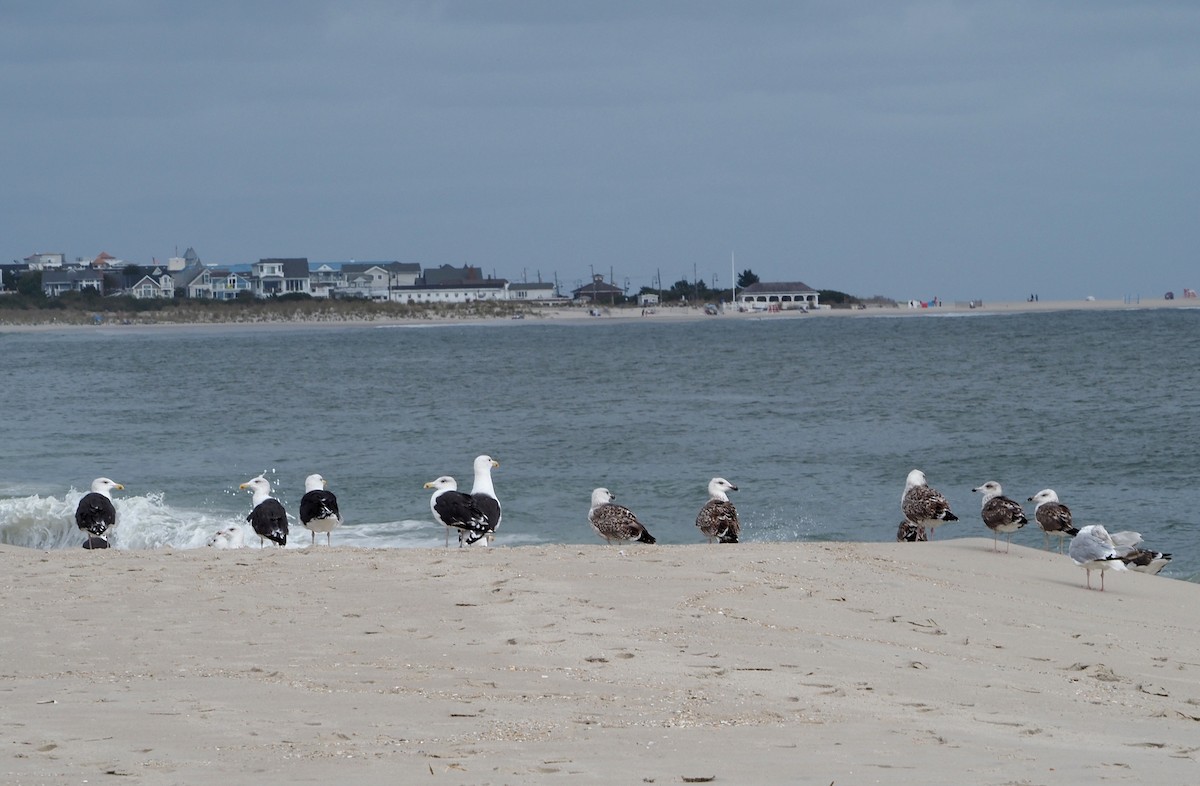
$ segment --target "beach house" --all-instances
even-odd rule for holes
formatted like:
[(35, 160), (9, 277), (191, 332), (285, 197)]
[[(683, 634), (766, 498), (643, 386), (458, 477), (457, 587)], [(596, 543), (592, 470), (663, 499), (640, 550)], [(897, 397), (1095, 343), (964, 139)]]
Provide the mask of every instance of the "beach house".
[(738, 292), (738, 305), (741, 310), (810, 310), (820, 308), (818, 292), (802, 282), (759, 282), (749, 286)]

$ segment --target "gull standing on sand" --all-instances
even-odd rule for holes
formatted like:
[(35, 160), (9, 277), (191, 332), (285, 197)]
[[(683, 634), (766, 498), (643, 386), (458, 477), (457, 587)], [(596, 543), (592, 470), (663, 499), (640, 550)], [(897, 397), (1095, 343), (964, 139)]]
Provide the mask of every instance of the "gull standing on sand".
[[(500, 504), (495, 492), (491, 475), (491, 469), (500, 467), (499, 462), (487, 455), (480, 455), (474, 461), (473, 467), (474, 473), (474, 480), (471, 495), (480, 509), (484, 514), (489, 524), (489, 531), (483, 539), (484, 545), (490, 546), (501, 521), (502, 516)], [(460, 529), (460, 543), (463, 536)]]
[(89, 535), (83, 547), (89, 549), (108, 548), (108, 533), (117, 523), (116, 511), (111, 496), (111, 490), (124, 490), (123, 485), (105, 477), (95, 478), (90, 487), (90, 491), (82, 497), (77, 505), (75, 513), (75, 521), (78, 528)]
[(934, 528), (948, 522), (957, 521), (958, 517), (953, 514), (947, 501), (943, 495), (929, 486), (925, 475), (921, 470), (913, 469), (907, 476), (905, 489), (902, 495), (901, 506), (905, 519), (919, 530), (914, 535), (914, 539), (921, 540), (920, 534), (927, 531), (929, 540), (933, 537)]
[(471, 495), (458, 491), (456, 480), (450, 476), (442, 476), (424, 484), (424, 489), (435, 488), (430, 500), (430, 507), (435, 520), (447, 527), (457, 529), (465, 535), (465, 539), (460, 537), (460, 546), (473, 544), (486, 536), (489, 530), (489, 524), (485, 514)]
[(998, 552), (998, 533), (1006, 534), (1006, 554), (1009, 551), (1012, 533), (1024, 526), (1028, 520), (1020, 504), (1003, 495), (1001, 484), (995, 481), (989, 481), (971, 490), (982, 495), (981, 516), (985, 524), (994, 533), (994, 550)]
[(1126, 566), (1119, 555), (1111, 537), (1102, 525), (1089, 525), (1080, 529), (1078, 534), (1073, 538), (1068, 549), (1068, 555), (1075, 564), (1085, 569), (1087, 578), (1087, 588), (1091, 590), (1090, 581), (1090, 571), (1095, 569), (1100, 571), (1101, 579), (1100, 591), (1104, 591), (1104, 574), (1106, 570), (1127, 570)]
[(260, 547), (265, 546), (265, 540), (270, 540), (281, 547), (285, 546), (289, 529), (286, 511), (281, 503), (271, 496), (271, 484), (264, 476), (260, 475), (242, 484), (238, 488), (251, 490), (253, 508), (246, 518), (260, 538)]
[(724, 478), (717, 477), (710, 480), (707, 488), (709, 499), (702, 507), (696, 519), (696, 525), (711, 544), (715, 539), (720, 543), (739, 543), (740, 525), (736, 508), (727, 496), (727, 491), (737, 491), (738, 487)]
[(331, 531), (343, 523), (340, 513), (336, 496), (327, 490), (327, 481), (322, 475), (314, 473), (306, 477), (305, 484), (305, 493), (300, 500), (299, 511), (300, 521), (312, 534), (312, 542), (314, 546), (316, 533), (323, 532), (327, 535), (327, 546), (331, 544)]
[(1031, 496), (1027, 501), (1036, 502), (1035, 519), (1043, 531), (1044, 535), (1044, 547), (1048, 548), (1050, 535), (1058, 536), (1058, 553), (1062, 552), (1064, 540), (1068, 537), (1072, 537), (1078, 534), (1078, 529), (1073, 526), (1071, 510), (1065, 505), (1061, 503), (1054, 489), (1044, 489)]
[(657, 541), (647, 530), (630, 509), (614, 503), (615, 496), (606, 488), (595, 488), (591, 496), (591, 505), (588, 516), (589, 521), (596, 533), (608, 543), (634, 541), (653, 545)]

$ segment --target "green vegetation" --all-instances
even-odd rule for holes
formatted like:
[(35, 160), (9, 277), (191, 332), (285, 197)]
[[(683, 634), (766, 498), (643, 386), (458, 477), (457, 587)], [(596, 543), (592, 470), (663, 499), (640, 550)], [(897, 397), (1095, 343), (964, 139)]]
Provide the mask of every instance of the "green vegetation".
[(739, 274), (737, 280), (737, 287), (743, 289), (752, 285), (760, 282), (760, 278), (751, 269), (746, 269)]

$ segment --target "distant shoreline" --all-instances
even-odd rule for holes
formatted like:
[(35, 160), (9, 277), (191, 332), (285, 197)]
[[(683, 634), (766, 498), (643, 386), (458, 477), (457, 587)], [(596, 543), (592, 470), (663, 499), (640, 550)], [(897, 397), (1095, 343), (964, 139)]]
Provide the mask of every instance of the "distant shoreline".
[(1065, 311), (1120, 311), (1174, 309), (1200, 309), (1200, 299), (1147, 299), (1142, 301), (1108, 300), (1080, 300), (997, 302), (973, 306), (954, 303), (928, 307), (890, 306), (822, 309), (811, 311), (726, 311), (715, 316), (705, 314), (701, 307), (671, 306), (643, 309), (637, 306), (595, 307), (601, 314), (595, 317), (589, 307), (533, 306), (521, 317), (439, 315), (426, 317), (343, 318), (276, 318), (252, 320), (194, 321), (142, 321), (127, 323), (108, 321), (92, 324), (53, 321), (24, 323), (0, 323), (0, 333), (78, 331), (130, 333), (147, 331), (244, 328), (281, 330), (308, 328), (438, 326), (470, 324), (491, 326), (558, 323), (595, 324), (618, 321), (647, 323), (695, 321), (905, 317), (1042, 313)]

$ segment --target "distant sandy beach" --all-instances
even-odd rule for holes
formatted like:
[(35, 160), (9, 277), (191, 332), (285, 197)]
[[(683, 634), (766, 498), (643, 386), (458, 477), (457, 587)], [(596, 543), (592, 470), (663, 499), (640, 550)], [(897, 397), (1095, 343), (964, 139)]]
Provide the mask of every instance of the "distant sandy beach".
[(0, 714), (5, 732), (3, 782), (17, 784), (104, 783), (224, 786), (231, 783), (478, 784), (572, 783), (933, 784), (1191, 783), (1196, 779), (1200, 729), (1200, 620), (1189, 611), (1200, 598), (1200, 585), (1134, 573), (1110, 574), (1105, 592), (1085, 590), (1083, 572), (1063, 556), (1013, 545), (1011, 554), (993, 553), (991, 539), (965, 538), (918, 544), (797, 543), (634, 547), (556, 546), (457, 550), (313, 548), (300, 550), (43, 552), (0, 545), (5, 597)]
[(586, 306), (564, 307), (532, 306), (523, 318), (458, 316), (398, 319), (273, 319), (257, 321), (181, 322), (168, 321), (125, 324), (109, 321), (98, 324), (84, 324), (49, 322), (32, 324), (0, 324), (0, 333), (64, 331), (101, 331), (124, 332), (211, 329), (285, 329), (306, 328), (438, 326), (472, 324), (489, 326), (558, 323), (581, 324), (618, 321), (651, 323), (663, 321), (733, 319), (783, 319), (945, 316), (951, 314), (1014, 314), (1039, 312), (1168, 309), (1200, 309), (1200, 299), (1163, 300), (1146, 298), (1139, 301), (1111, 300), (1030, 301), (982, 303), (973, 306), (965, 303), (944, 303), (940, 306), (912, 307), (904, 304), (894, 307), (871, 306), (863, 309), (822, 308), (810, 312), (796, 311), (736, 311), (729, 309), (715, 316), (706, 315), (701, 307), (666, 306), (646, 310), (635, 306), (597, 306), (594, 311)]

